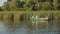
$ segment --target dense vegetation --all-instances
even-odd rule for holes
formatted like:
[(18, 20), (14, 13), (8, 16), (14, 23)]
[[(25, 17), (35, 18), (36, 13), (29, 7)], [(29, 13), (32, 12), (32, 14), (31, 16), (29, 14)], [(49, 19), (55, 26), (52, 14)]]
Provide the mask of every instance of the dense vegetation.
[(55, 10), (60, 10), (60, 7), (59, 9), (60, 5), (57, 5), (59, 6), (55, 8), (53, 4), (53, 1), (51, 0), (50, 2), (46, 2), (43, 0), (39, 1), (41, 0), (34, 0), (36, 1), (30, 0), (31, 1), (26, 1), (14, 0), (7, 0), (7, 3), (6, 1), (2, 7), (0, 7), (0, 11), (42, 11)]

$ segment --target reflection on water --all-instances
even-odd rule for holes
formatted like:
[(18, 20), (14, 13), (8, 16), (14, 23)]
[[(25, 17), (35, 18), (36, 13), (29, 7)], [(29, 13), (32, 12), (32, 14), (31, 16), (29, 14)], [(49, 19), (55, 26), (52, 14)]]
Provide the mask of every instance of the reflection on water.
[(23, 22), (25, 21), (21, 22), (22, 21), (18, 22), (6, 21), (6, 22), (4, 21), (0, 21), (0, 34), (60, 34), (60, 21), (58, 20), (54, 21), (29, 21)]

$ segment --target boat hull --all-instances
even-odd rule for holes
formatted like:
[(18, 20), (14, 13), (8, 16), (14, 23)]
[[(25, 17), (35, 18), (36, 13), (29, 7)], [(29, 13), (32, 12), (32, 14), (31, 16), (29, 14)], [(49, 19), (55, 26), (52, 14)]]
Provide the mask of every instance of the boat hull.
[(48, 18), (30, 18), (31, 21), (48, 21)]

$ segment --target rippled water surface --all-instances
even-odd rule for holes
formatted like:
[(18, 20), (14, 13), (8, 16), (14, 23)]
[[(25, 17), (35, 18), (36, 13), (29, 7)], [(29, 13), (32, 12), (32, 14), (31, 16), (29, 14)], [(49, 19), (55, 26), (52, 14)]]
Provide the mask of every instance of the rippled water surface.
[(18, 22), (6, 21), (0, 21), (0, 34), (60, 34), (60, 20), (56, 20), (54, 21), (34, 21), (36, 22), (32, 21), (24, 21), (26, 22), (22, 21)]

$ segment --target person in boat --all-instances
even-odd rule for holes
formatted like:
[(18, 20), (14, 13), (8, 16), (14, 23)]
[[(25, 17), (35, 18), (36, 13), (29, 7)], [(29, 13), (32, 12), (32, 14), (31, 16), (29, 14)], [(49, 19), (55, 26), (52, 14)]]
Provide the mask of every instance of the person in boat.
[(36, 15), (33, 15), (32, 18), (38, 18), (38, 15), (34, 16)]
[(35, 18), (35, 15), (33, 15), (32, 18)]
[(37, 18), (39, 18), (37, 14), (36, 17)]
[[(33, 20), (32, 23), (33, 27), (35, 23)], [(31, 18), (35, 18), (35, 14), (34, 16), (33, 14)]]
[(50, 19), (46, 14), (45, 18), (49, 21), (50, 21)]
[(39, 16), (40, 15), (36, 15), (35, 19), (36, 17), (36, 27), (39, 23), (39, 18), (38, 20)]
[(48, 18), (48, 16), (44, 17), (47, 18)]

